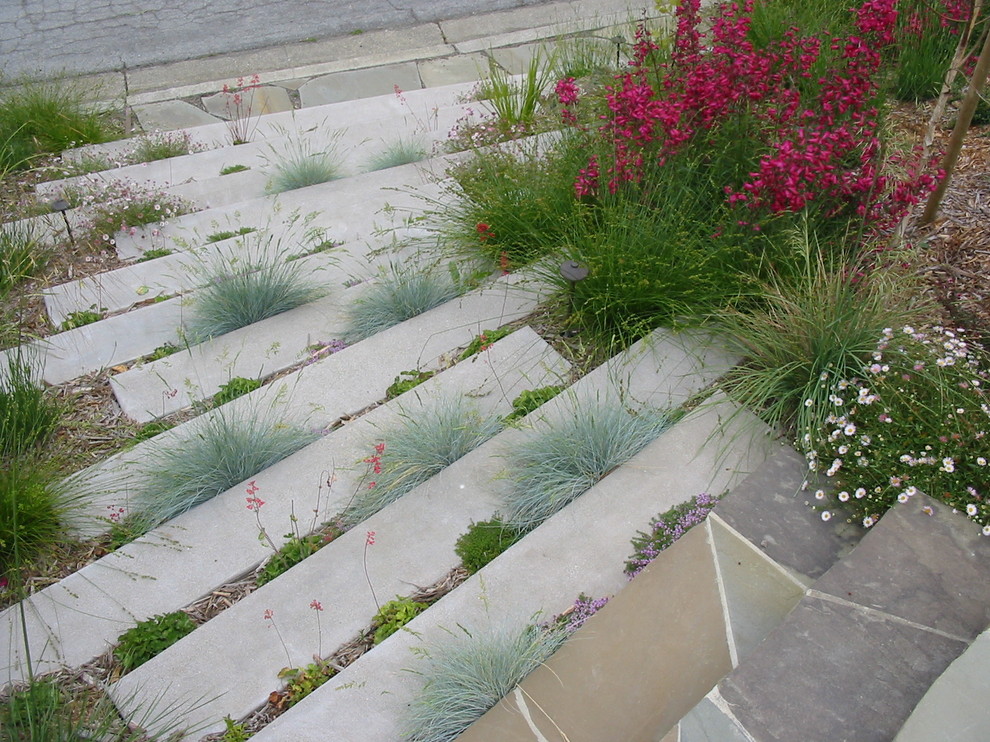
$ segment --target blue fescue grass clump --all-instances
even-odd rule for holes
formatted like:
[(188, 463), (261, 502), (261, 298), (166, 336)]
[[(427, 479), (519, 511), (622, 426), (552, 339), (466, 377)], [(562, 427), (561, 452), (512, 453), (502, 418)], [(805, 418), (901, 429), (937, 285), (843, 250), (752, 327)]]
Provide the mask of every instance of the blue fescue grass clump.
[(272, 255), (258, 249), (258, 254), (243, 261), (232, 258), (204, 269), (206, 285), (196, 293), (192, 316), (187, 325), (187, 333), (191, 341), (198, 342), (230, 332), (314, 301), (327, 293), (325, 287), (315, 282), (306, 271), (306, 266), (298, 261), (287, 261), (281, 250)]
[(136, 517), (144, 531), (155, 527), (201, 503), (210, 499), (283, 459), (317, 439), (318, 434), (280, 420), (272, 409), (263, 410), (243, 405), (234, 410), (225, 405), (201, 418), (201, 423), (181, 437), (153, 446), (145, 457), (142, 469), (144, 483), (135, 496), (133, 508)]
[(414, 410), (404, 410), (397, 425), (383, 433), (384, 449), (381, 455), (381, 471), (373, 476), (374, 486), (361, 489), (345, 510), (343, 517), (345, 522), (352, 525), (361, 522), (429, 479), (498, 433), (502, 428), (502, 421), (495, 416), (485, 417), (475, 406), (460, 396), (445, 398)]
[(447, 742), (455, 739), (553, 654), (567, 636), (566, 631), (559, 627), (545, 628), (527, 626), (522, 629), (498, 629), (490, 633), (473, 635), (464, 630), (464, 636), (454, 636), (423, 651), (429, 662), (429, 668), (419, 673), (426, 679), (426, 683), (408, 709), (406, 738), (412, 742)]
[(323, 150), (315, 150), (312, 144), (306, 140), (293, 141), (283, 152), (272, 151), (270, 159), (270, 178), (267, 187), (268, 193), (275, 194), (332, 181), (345, 175), (333, 143)]
[(513, 472), (510, 486), (504, 495), (504, 521), (516, 528), (532, 529), (575, 499), (654, 440), (676, 420), (675, 415), (667, 411), (642, 410), (636, 413), (630, 412), (619, 403), (599, 403), (585, 407), (577, 405), (551, 427), (529, 436), (515, 444), (506, 456)]
[(450, 275), (438, 270), (392, 264), (384, 269), (376, 281), (353, 306), (344, 339), (348, 344), (352, 344), (443, 304), (461, 294), (463, 290)]
[(367, 166), (368, 171), (377, 171), (421, 161), (429, 155), (422, 141), (416, 138), (400, 138), (388, 144), (380, 151), (374, 154), (369, 160)]

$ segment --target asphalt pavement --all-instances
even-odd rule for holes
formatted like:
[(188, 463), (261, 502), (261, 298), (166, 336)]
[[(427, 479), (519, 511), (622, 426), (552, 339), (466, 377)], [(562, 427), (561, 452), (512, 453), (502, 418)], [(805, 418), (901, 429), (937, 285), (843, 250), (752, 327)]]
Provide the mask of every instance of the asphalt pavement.
[(137, 68), (302, 42), (313, 42), (380, 29), (397, 29), (496, 11), (546, 4), (552, 0), (365, 0), (356, 3), (339, 0), (0, 0), (0, 69), (6, 77), (45, 76), (65, 72), (76, 75)]

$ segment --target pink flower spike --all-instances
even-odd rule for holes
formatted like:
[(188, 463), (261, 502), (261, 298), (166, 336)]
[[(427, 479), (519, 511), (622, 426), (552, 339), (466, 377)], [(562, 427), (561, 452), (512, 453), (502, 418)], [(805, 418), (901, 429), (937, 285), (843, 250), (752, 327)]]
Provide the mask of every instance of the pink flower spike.
[(375, 544), (376, 531), (368, 531), (366, 537), (366, 545), (370, 546)]
[(311, 601), (311, 602), (309, 607), (317, 611), (324, 611), (323, 607), (321, 603), (315, 599)]
[(256, 480), (251, 480), (246, 490), (249, 495), (253, 495), (257, 493), (260, 489), (256, 483)]
[(273, 618), (273, 610), (271, 609), (266, 609), (264, 612), (263, 616), (265, 620), (272, 620)]

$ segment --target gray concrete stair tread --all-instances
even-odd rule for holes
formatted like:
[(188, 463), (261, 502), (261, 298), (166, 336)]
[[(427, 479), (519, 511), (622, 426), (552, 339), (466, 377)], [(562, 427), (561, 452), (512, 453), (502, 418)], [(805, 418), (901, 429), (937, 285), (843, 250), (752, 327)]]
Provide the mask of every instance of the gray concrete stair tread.
[[(369, 653), (255, 735), (259, 742), (288, 739), (303, 741), (331, 738), (352, 739), (400, 739), (404, 709), (424, 682), (416, 672), (421, 662), (409, 650), (424, 644), (446, 641), (462, 627), (474, 633), (496, 626), (520, 627), (562, 611), (581, 593), (597, 596), (617, 593), (627, 585), (622, 569), (632, 534), (651, 516), (703, 490), (725, 488), (756, 466), (765, 454), (765, 441), (719, 438), (717, 427), (721, 413), (710, 407), (689, 416), (459, 587)], [(709, 434), (726, 447), (726, 458), (718, 462)]]
[[(497, 476), (506, 466), (505, 445), (525, 435), (519, 430), (507, 430), (452, 466), (438, 477), (370, 519), (223, 615), (223, 621), (211, 622), (119, 683), (121, 696), (147, 699), (164, 695), (169, 701), (204, 696), (231, 677), (244, 678), (223, 697), (196, 710), (195, 715), (205, 721), (244, 715), (263, 701), (286, 658), (281, 646), (272, 646), (264, 626), (256, 620), (266, 606), (292, 606), (305, 591), (320, 591), (297, 607), (306, 610), (310, 600), (332, 601), (336, 618), (324, 628), (324, 646), (334, 647), (345, 642), (369, 623), (376, 609), (361, 571), (354, 568), (355, 554), (362, 554), (366, 529), (379, 534), (375, 550), (374, 584), (381, 600), (406, 592), (409, 584), (425, 585), (437, 580), (458, 563), (452, 546), (472, 521), (486, 519), (496, 510), (505, 480)], [(584, 405), (588, 399), (623, 393), (626, 404), (652, 407), (682, 404), (701, 385), (721, 371), (708, 337), (675, 336), (661, 332), (588, 375), (549, 405), (570, 408)], [(303, 658), (311, 654), (312, 632), (302, 609), (280, 625), (281, 638)], [(225, 652), (183, 680), (175, 680), (176, 668), (189, 666), (221, 644), (219, 637), (238, 634), (243, 651)], [(695, 371), (688, 386), (682, 376), (687, 358), (692, 358)], [(415, 543), (399, 536), (411, 523), (417, 523)], [(546, 426), (546, 410), (533, 414), (536, 426)], [(529, 379), (530, 388), (552, 382)], [(704, 363), (705, 356), (715, 360), (711, 369)], [(506, 405), (512, 394), (504, 394)]]
[(945, 671), (932, 685), (913, 711), (895, 738), (895, 742), (985, 742), (990, 724), (990, 706), (985, 702), (990, 695), (990, 673), (987, 669), (990, 664), (990, 632), (984, 631)]
[(809, 473), (806, 460), (791, 447), (783, 445), (763, 466), (720, 503), (717, 511), (720, 518), (777, 562), (789, 569), (808, 585), (821, 576), (855, 546), (862, 537), (862, 530), (838, 518), (825, 523), (810, 506), (814, 484), (806, 485)]
[[(252, 131), (252, 141), (280, 135), (281, 130), (294, 125), (311, 126), (326, 118), (349, 120), (355, 122), (380, 120), (408, 114), (428, 114), (431, 108), (453, 105), (463, 98), (470, 97), (476, 85), (474, 81), (428, 88), (414, 89), (401, 91), (404, 102), (395, 93), (359, 99), (258, 116), (258, 124)], [(193, 142), (211, 149), (231, 147), (227, 122), (219, 122), (184, 128), (177, 131), (189, 134)], [(90, 145), (66, 151), (62, 155), (71, 161), (78, 161), (86, 156), (111, 157), (119, 156), (133, 145), (133, 140), (121, 140), (99, 145)]]
[[(287, 158), (299, 159), (300, 153), (334, 152), (342, 174), (351, 175), (369, 171), (369, 160), (390, 144), (400, 141), (418, 141), (428, 155), (441, 148), (454, 124), (462, 118), (477, 118), (484, 109), (474, 102), (424, 111), (422, 116), (413, 113), (388, 119), (348, 123), (350, 119), (327, 119), (317, 122), (297, 121), (279, 136), (234, 147), (219, 148), (137, 165), (131, 165), (59, 181), (48, 181), (37, 186), (40, 196), (54, 197), (68, 188), (84, 188), (91, 184), (100, 184), (109, 179), (138, 182), (170, 194), (183, 197), (201, 207), (214, 207), (265, 195), (267, 183), (275, 164)], [(220, 176), (221, 168), (241, 164), (251, 169)]]
[[(932, 683), (990, 622), (990, 582), (986, 575), (990, 545), (973, 523), (933, 500), (919, 495), (889, 511), (850, 554), (833, 566), (759, 648), (710, 694), (708, 712), (714, 707), (727, 716), (724, 723), (736, 726), (758, 742), (774, 740), (891, 740)], [(698, 720), (692, 711), (687, 722), (697, 728)], [(706, 737), (687, 737), (692, 742)]]
[(27, 357), (37, 359), (41, 370), (41, 378), (48, 384), (58, 384), (135, 359), (166, 343), (178, 344), (183, 311), (181, 297), (149, 305), (87, 325), (26, 343), (17, 348), (0, 351), (0, 358), (7, 358), (10, 354), (25, 353)]
[[(74, 668), (100, 654), (131, 624), (155, 614), (177, 609), (250, 570), (267, 556), (265, 545), (259, 542), (255, 517), (246, 508), (243, 483), (202, 504), (26, 600), (35, 671), (47, 671), (63, 664)], [(557, 380), (567, 372), (567, 364), (528, 328), (514, 333), (490, 348), (482, 363), (459, 363), (406, 398), (400, 398), (331, 433), (254, 477), (266, 503), (263, 515), (272, 538), (279, 544), (294, 512), (307, 521), (317, 495), (317, 486), (331, 470), (339, 477), (334, 491), (315, 504), (323, 521), (333, 516), (349, 498), (362, 475), (361, 460), (371, 454), (377, 424), (387, 425), (403, 406), (414, 409), (417, 395), (449, 393), (456, 388), (471, 396), (481, 410), (511, 408), (512, 391)], [(21, 641), (16, 605), (0, 614), (0, 633), (6, 646), (14, 648), (0, 672), (0, 677), (23, 677), (24, 668), (19, 666)]]
[(263, 227), (297, 213), (301, 219), (312, 218), (312, 227), (325, 227), (326, 238), (339, 242), (350, 242), (363, 236), (359, 230), (376, 218), (371, 204), (401, 202), (414, 198), (412, 194), (403, 191), (438, 181), (449, 164), (457, 159), (455, 154), (383, 171), (378, 171), (285, 192), (277, 195), (263, 196), (225, 206), (175, 217), (155, 231), (138, 229), (135, 235), (118, 235), (116, 247), (119, 256), (125, 260), (141, 257), (146, 249), (165, 246), (183, 249), (201, 244), (208, 235), (219, 230), (235, 230), (243, 225)]
[[(333, 188), (319, 188), (308, 193), (310, 201), (294, 199), (291, 207), (281, 208), (286, 199), (263, 197), (241, 210), (197, 214), (194, 224), (183, 233), (177, 230), (170, 240), (161, 239), (153, 246), (174, 249), (172, 254), (48, 288), (44, 294), (47, 310), (54, 323), (60, 323), (71, 312), (96, 305), (117, 312), (158, 293), (176, 293), (200, 285), (202, 267), (217, 264), (247, 251), (255, 259), (265, 255), (292, 255), (305, 251), (313, 240), (305, 234), (314, 230), (325, 230), (323, 237), (341, 245), (335, 252), (355, 256), (340, 263), (340, 269), (357, 273), (364, 263), (370, 245), (382, 245), (383, 235), (402, 233), (405, 211), (423, 205), (425, 199), (440, 198), (443, 192), (438, 184), (424, 181), (424, 170), (417, 163), (393, 169), (393, 178), (379, 173), (360, 176), (336, 183)], [(253, 227), (257, 232), (209, 243), (207, 238), (222, 231), (236, 231), (243, 227)], [(408, 190), (396, 190), (396, 182), (407, 183)], [(395, 211), (384, 215), (387, 206)]]
[[(229, 403), (223, 409), (234, 415), (272, 407), (287, 421), (299, 421), (319, 431), (343, 417), (356, 414), (385, 396), (385, 390), (401, 372), (412, 368), (437, 369), (452, 350), (465, 346), (484, 329), (499, 326), (520, 319), (533, 311), (543, 299), (546, 287), (517, 273), (499, 278), (487, 285), (282, 377), (277, 381)], [(121, 481), (121, 472), (130, 476), (150, 445), (162, 445), (186, 435), (191, 435), (209, 419), (201, 416), (156, 436), (154, 441), (143, 442), (87, 469), (82, 474), (105, 492), (81, 504), (72, 514), (75, 519), (70, 525), (85, 534), (102, 525), (95, 521), (108, 507), (126, 500), (127, 484)]]

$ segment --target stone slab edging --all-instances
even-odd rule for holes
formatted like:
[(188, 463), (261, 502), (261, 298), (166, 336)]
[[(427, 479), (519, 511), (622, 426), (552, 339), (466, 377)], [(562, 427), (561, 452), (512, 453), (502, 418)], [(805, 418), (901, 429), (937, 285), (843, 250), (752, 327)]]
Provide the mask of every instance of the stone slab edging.
[[(289, 739), (305, 742), (328, 739), (381, 740), (401, 738), (403, 712), (424, 682), (418, 672), (424, 661), (409, 650), (450, 640), (463, 628), (475, 634), (496, 627), (517, 629), (565, 610), (580, 593), (596, 596), (619, 593), (628, 582), (621, 568), (630, 551), (629, 539), (651, 516), (702, 491), (725, 489), (757, 466), (766, 454), (766, 436), (757, 435), (755, 440), (737, 428), (719, 432), (730, 410), (708, 406), (688, 416), (627, 462), (406, 626), (254, 736), (260, 742)], [(714, 453), (719, 444), (724, 448), (721, 463)]]
[[(312, 654), (314, 624), (305, 619), (311, 599), (333, 607), (323, 628), (323, 646), (336, 648), (368, 625), (377, 607), (354, 556), (362, 554), (366, 530), (378, 533), (371, 579), (382, 603), (413, 585), (430, 585), (458, 564), (453, 544), (473, 521), (487, 519), (498, 507), (499, 493), (507, 483), (500, 471), (513, 471), (507, 448), (526, 437), (525, 430), (509, 429), (460, 460), (442, 474), (369, 519), (271, 584), (256, 592), (220, 617), (119, 682), (114, 694), (138, 705), (158, 699), (182, 709), (190, 699), (197, 699), (196, 710), (183, 710), (183, 721), (196, 725), (217, 721), (227, 714), (238, 719), (262, 703), (277, 682), (277, 673), (289, 658), (260, 618), (266, 608), (285, 607), (286, 620), (279, 624), (279, 633), (299, 664)], [(545, 429), (555, 417), (599, 398), (633, 408), (678, 406), (727, 369), (725, 352), (709, 337), (696, 333), (677, 336), (659, 331), (584, 377), (525, 421)], [(221, 637), (240, 636), (236, 646), (227, 646)], [(212, 691), (231, 686), (220, 698), (210, 698)], [(413, 538), (406, 534), (410, 524), (417, 524)], [(201, 664), (197, 658), (212, 655), (212, 662)], [(471, 362), (484, 363), (483, 355)]]
[[(986, 628), (990, 617), (990, 545), (975, 524), (941, 503), (920, 494), (894, 507), (863, 537), (858, 546), (819, 579), (790, 614), (755, 651), (684, 718), (679, 726), (684, 742), (745, 739), (760, 742), (783, 739), (826, 740), (838, 739), (892, 740), (933, 683)], [(809, 705), (808, 697), (822, 696), (818, 702)]]
[[(213, 589), (247, 573), (268, 555), (252, 514), (245, 509), (244, 487), (241, 483), (25, 600), (35, 673), (78, 666), (101, 654), (123, 630), (154, 614), (182, 608)], [(457, 364), (410, 397), (402, 397), (337, 430), (255, 476), (266, 503), (264, 518), (277, 545), (290, 526), (290, 515), (295, 511), (305, 523), (325, 472), (335, 471), (339, 480), (329, 501), (320, 506), (323, 520), (332, 516), (345, 504), (364, 473), (361, 460), (372, 453), (376, 422), (386, 425), (402, 406), (412, 407), (417, 395), (449, 393), (456, 389), (471, 396), (482, 410), (490, 408), (500, 414), (507, 412), (516, 393), (534, 384), (557, 383), (568, 365), (527, 327), (496, 343), (479, 361)], [(0, 672), (4, 682), (25, 677), (20, 661), (24, 649), (16, 605), (0, 613), (0, 641), (10, 648)]]

